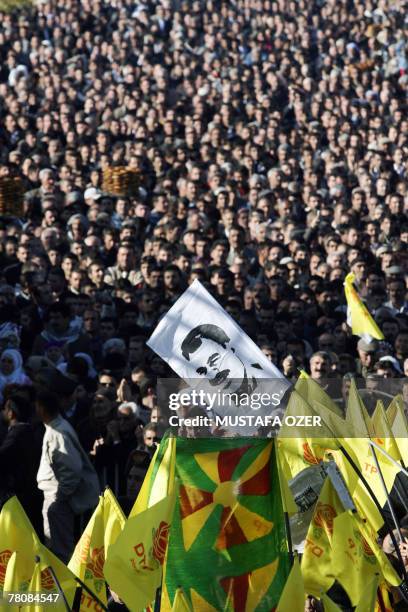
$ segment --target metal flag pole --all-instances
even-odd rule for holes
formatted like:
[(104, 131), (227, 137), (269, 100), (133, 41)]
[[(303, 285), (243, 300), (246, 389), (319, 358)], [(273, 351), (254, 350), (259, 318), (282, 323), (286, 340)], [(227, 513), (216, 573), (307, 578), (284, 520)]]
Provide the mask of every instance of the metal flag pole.
[(84, 590), (96, 601), (101, 608), (107, 612), (108, 612), (108, 609), (106, 605), (99, 599), (97, 595), (95, 595), (93, 591), (79, 578), (75, 575), (72, 576), (75, 580), (82, 588)]
[(375, 462), (384, 492), (386, 496), (388, 506), (399, 537), (401, 542), (403, 542), (403, 539), (401, 531), (393, 506), (391, 502), (382, 471), (380, 467), (379, 463), (374, 447), (370, 446), (371, 451)]
[[(68, 612), (71, 612), (71, 609), (69, 605), (67, 600), (60, 583), (52, 567), (48, 565), (48, 568), (47, 568), (50, 572), (58, 591), (63, 600), (65, 607)], [(39, 563), (40, 561), (40, 557), (36, 557), (36, 562)]]
[(406, 476), (408, 477), (408, 471), (388, 453), (383, 449), (375, 442), (372, 440), (368, 440), (369, 444), (373, 447), (379, 451), (396, 467)]

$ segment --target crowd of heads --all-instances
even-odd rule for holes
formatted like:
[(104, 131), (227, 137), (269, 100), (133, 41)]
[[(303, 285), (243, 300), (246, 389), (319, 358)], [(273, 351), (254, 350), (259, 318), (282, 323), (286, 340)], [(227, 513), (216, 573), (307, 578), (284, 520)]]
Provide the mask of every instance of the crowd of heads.
[[(156, 324), (193, 280), (200, 280), (244, 330), (288, 378), (295, 379), (303, 367), (316, 379), (361, 376), (373, 385), (386, 378), (400, 379), (408, 371), (408, 306), (405, 281), (408, 235), (408, 153), (406, 12), (404, 2), (238, 0), (234, 2), (167, 0), (161, 2), (42, 0), (34, 6), (0, 16), (0, 178), (19, 173), (25, 183), (24, 211), (21, 217), (1, 219), (0, 344), (0, 388), (51, 379), (67, 417), (89, 437), (87, 448), (92, 453), (137, 429), (141, 446), (158, 437), (165, 424), (156, 399), (156, 377), (172, 375), (168, 368), (145, 344)], [(349, 328), (342, 282), (349, 271), (354, 271), (357, 289), (385, 335), (385, 342), (358, 341)], [(116, 196), (103, 190), (103, 170), (124, 165), (138, 174), (137, 194)]]

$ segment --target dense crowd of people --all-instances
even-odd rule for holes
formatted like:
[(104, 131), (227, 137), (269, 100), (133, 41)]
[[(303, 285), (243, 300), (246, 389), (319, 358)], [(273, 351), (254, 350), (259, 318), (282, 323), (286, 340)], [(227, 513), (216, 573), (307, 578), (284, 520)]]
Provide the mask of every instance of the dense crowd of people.
[[(41, 529), (41, 494), (36, 482), (44, 430), (33, 415), (36, 393), (38, 415), (53, 401), (72, 427), (99, 476), (101, 486), (109, 483), (128, 508), (134, 499), (156, 444), (166, 428), (166, 416), (157, 401), (156, 378), (173, 375), (165, 362), (147, 348), (146, 341), (160, 319), (193, 280), (198, 278), (287, 378), (295, 380), (301, 367), (317, 380), (335, 379), (340, 394), (352, 375), (378, 387), (386, 378), (393, 392), (404, 391), (401, 380), (408, 372), (408, 303), (406, 296), (408, 221), (407, 19), (404, 1), (316, 0), (312, 2), (272, 0), (133, 1), (40, 0), (33, 6), (0, 16), (0, 178), (19, 173), (25, 188), (23, 216), (0, 218), (0, 391), (5, 420), (0, 433), (1, 494), (3, 500), (16, 491), (37, 528)], [(343, 281), (349, 271), (354, 271), (356, 288), (385, 335), (385, 341), (357, 339), (348, 327)], [(114, 196), (101, 188), (104, 169), (125, 165), (139, 174), (137, 196)]]

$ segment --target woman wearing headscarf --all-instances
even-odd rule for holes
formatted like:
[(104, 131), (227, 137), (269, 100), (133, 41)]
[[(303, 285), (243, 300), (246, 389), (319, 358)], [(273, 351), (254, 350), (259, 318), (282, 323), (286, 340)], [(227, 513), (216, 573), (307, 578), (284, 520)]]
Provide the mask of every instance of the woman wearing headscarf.
[(23, 366), (23, 360), (19, 351), (15, 349), (7, 349), (2, 352), (0, 359), (0, 400), (3, 401), (3, 393), (4, 389), (7, 385), (14, 384), (20, 385), (31, 384), (31, 381), (24, 371)]

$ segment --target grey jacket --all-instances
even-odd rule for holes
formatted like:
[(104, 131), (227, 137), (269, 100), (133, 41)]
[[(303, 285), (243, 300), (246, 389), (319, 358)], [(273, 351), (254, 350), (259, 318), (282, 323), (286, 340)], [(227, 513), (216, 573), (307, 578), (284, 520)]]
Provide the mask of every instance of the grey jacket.
[(38, 488), (43, 490), (45, 497), (53, 497), (59, 501), (67, 500), (74, 512), (80, 513), (92, 507), (98, 503), (99, 485), (97, 475), (88, 457), (81, 446), (76, 433), (68, 421), (59, 416), (45, 426), (46, 430), (43, 440), (42, 453), (39, 469), (37, 475)]

